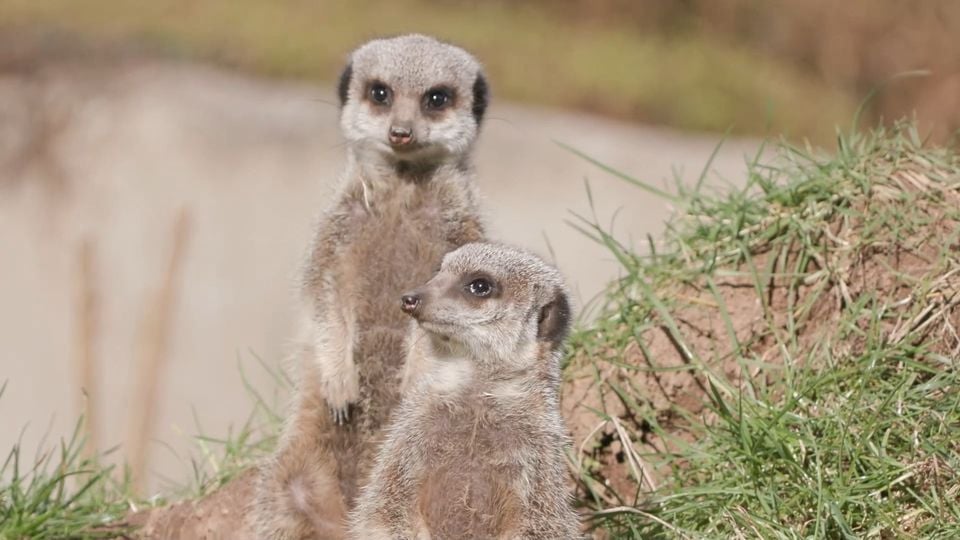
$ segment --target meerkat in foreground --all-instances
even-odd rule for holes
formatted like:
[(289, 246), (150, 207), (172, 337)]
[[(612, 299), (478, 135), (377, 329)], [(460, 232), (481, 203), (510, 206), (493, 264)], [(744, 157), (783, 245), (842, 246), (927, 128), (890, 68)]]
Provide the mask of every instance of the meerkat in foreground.
[(569, 539), (578, 537), (578, 521), (566, 483), (564, 448), (568, 441), (559, 408), (561, 347), (571, 323), (568, 296), (559, 272), (533, 255), (517, 248), (474, 242), (446, 255), (439, 273), (420, 288), (402, 297), (401, 309), (417, 320), (410, 339), (404, 396), (386, 431), (387, 437), (351, 517), (350, 536), (359, 539)]
[(309, 314), (304, 323), (310, 337), (305, 341), (294, 408), (273, 457), (263, 465), (254, 509), (259, 536), (272, 539), (333, 538), (343, 536), (347, 510), (375, 456), (377, 437), (399, 399), (399, 388), (409, 319), (395, 307), (397, 294), (429, 279), (444, 254), (464, 244), (485, 238), (478, 212), (471, 155), (488, 99), (487, 85), (479, 62), (463, 49), (418, 34), (371, 41), (354, 51), (340, 79), (341, 127), (347, 143), (347, 165), (337, 199), (321, 219), (306, 267), (303, 290)]

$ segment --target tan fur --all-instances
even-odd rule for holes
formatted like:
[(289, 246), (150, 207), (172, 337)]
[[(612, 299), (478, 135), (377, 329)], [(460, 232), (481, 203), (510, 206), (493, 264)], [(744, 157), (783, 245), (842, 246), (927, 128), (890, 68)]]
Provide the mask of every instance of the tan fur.
[[(462, 50), (426, 37), (415, 35), (371, 42), (353, 52), (341, 83), (342, 125), (348, 144), (347, 168), (337, 200), (321, 218), (305, 269), (303, 291), (309, 314), (295, 405), (275, 454), (262, 465), (255, 514), (262, 539), (338, 538), (343, 536), (343, 521), (374, 458), (378, 436), (398, 400), (409, 320), (397, 309), (398, 293), (427, 280), (446, 252), (484, 237), (478, 213), (469, 153), (482, 115), (473, 102), (486, 101), (486, 95), (473, 94), (481, 75), (479, 63)], [(457, 94), (447, 110), (419, 112), (425, 93), (440, 84)], [(394, 98), (389, 108), (369, 102), (369, 83), (374, 79), (390, 85)], [(413, 144), (399, 149), (388, 140), (389, 130), (400, 123), (412, 132)]]
[[(445, 256), (440, 272), (411, 296), (420, 302), (411, 312), (418, 322), (410, 336), (407, 383), (402, 403), (395, 411), (372, 473), (351, 515), (350, 538), (430, 538), (434, 540), (480, 538), (561, 540), (578, 537), (578, 523), (567, 488), (563, 450), (568, 441), (559, 410), (559, 361), (570, 318), (568, 296), (558, 272), (531, 254), (514, 248), (490, 244), (469, 244)], [(480, 276), (495, 284), (489, 296), (481, 298), (469, 293), (469, 283)]]
[[(344, 537), (343, 524), (346, 509), (337, 479), (337, 471), (328, 446), (316, 442), (329, 440), (333, 425), (325, 405), (320, 399), (321, 394), (316, 386), (318, 379), (315, 364), (306, 361), (300, 367), (302, 380), (292, 417), (297, 419), (286, 427), (281, 445), (284, 452), (262, 468), (267, 474), (261, 474), (255, 509), (259, 538), (340, 538)], [(283, 520), (269, 518), (272, 516), (284, 516)]]

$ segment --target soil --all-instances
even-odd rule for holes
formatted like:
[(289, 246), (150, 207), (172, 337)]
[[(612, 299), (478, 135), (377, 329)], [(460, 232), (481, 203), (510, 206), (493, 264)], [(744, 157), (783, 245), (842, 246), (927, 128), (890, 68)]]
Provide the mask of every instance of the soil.
[(256, 537), (251, 526), (249, 507), (253, 496), (256, 477), (254, 470), (248, 470), (223, 487), (202, 499), (182, 501), (162, 507), (140, 511), (130, 515), (125, 524), (137, 529), (132, 538), (147, 540), (177, 539), (182, 540), (254, 540)]

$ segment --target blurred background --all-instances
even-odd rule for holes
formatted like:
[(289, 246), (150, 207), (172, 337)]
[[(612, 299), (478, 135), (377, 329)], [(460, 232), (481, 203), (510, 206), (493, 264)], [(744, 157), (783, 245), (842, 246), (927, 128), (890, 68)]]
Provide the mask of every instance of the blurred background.
[(671, 205), (600, 170), (554, 144), (558, 140), (657, 187), (670, 187), (677, 177), (693, 183), (728, 129), (707, 181), (717, 189), (736, 184), (763, 137), (784, 135), (789, 142), (829, 147), (838, 126), (849, 129), (865, 96), (880, 89), (859, 115), (862, 126), (916, 114), (922, 136), (944, 143), (960, 126), (960, 3), (955, 0), (840, 2), (824, 0), (679, 0), (369, 1), (248, 0), (119, 2), (104, 0), (5, 0), (0, 3), (0, 381), (8, 383), (0, 402), (0, 451), (21, 442), (29, 450), (69, 434), (81, 412), (91, 416), (91, 450), (120, 449), (107, 459), (132, 462), (143, 490), (151, 491), (188, 480), (198, 432), (219, 438), (244, 421), (254, 405), (247, 383), (272, 397), (278, 385), (268, 371), (282, 364), (297, 311), (295, 281), (316, 213), (325, 206), (344, 160), (332, 87), (348, 51), (371, 37), (414, 31), (433, 34), (469, 48), (485, 63), (495, 100), (477, 146), (477, 163), (492, 235), (536, 250), (558, 262), (578, 292), (580, 310), (589, 316), (591, 301), (617, 273), (615, 261), (566, 222), (577, 215), (594, 216), (639, 250), (660, 231)]

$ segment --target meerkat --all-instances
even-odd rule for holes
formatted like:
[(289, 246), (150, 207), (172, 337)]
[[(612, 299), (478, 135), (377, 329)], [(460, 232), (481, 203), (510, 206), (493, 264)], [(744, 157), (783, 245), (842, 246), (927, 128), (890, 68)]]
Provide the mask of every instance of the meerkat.
[(303, 322), (309, 336), (304, 345), (294, 405), (273, 456), (262, 467), (254, 510), (259, 537), (277, 539), (342, 537), (348, 510), (357, 494), (358, 484), (374, 461), (376, 439), (398, 401), (408, 319), (395, 308), (396, 294), (428, 279), (446, 253), (466, 243), (484, 239), (484, 230), (479, 215), (471, 154), (488, 101), (488, 87), (480, 63), (465, 50), (420, 34), (370, 41), (352, 52), (339, 80), (340, 124), (347, 145), (347, 164), (335, 202), (322, 216), (307, 259), (302, 288), (308, 314)]
[(473, 242), (445, 255), (440, 272), (422, 287), (401, 297), (401, 309), (416, 320), (410, 337), (405, 394), (386, 430), (386, 439), (351, 517), (350, 537), (364, 540), (423, 539), (569, 539), (578, 537), (578, 521), (567, 486), (564, 448), (569, 439), (559, 409), (561, 347), (569, 330), (571, 313), (566, 290), (559, 272), (529, 252), (500, 245)]

